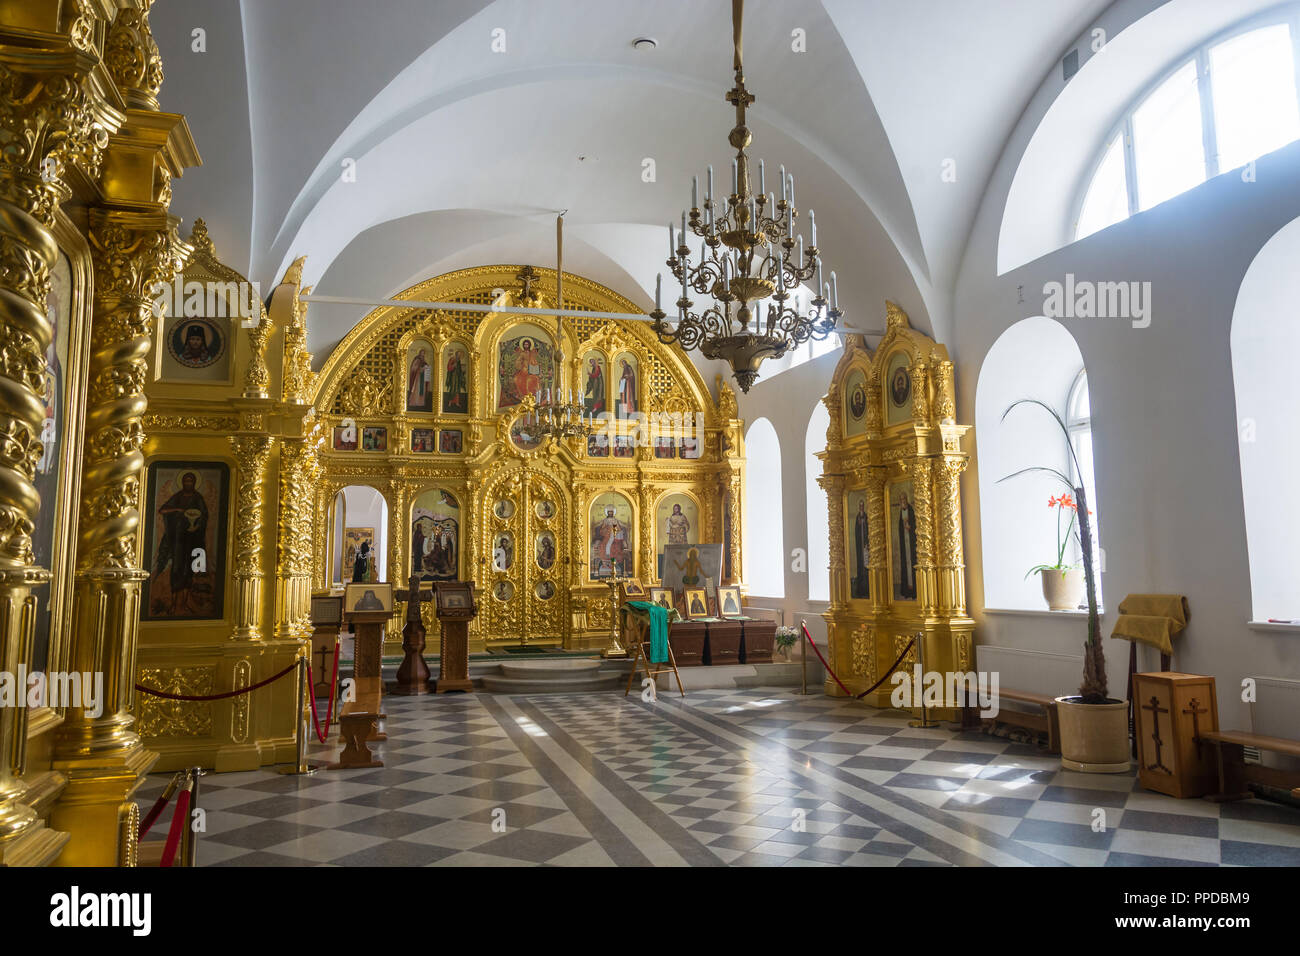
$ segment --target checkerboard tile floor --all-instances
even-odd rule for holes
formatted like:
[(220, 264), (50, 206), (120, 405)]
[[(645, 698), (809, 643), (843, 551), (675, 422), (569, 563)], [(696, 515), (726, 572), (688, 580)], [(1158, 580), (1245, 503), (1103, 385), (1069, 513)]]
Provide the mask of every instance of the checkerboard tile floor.
[[(1062, 771), (1058, 760), (1028, 747), (977, 732), (909, 728), (906, 717), (839, 699), (748, 689), (699, 692), (647, 702), (620, 693), (522, 696), (478, 694), (386, 699), (388, 741), (373, 745), (385, 767), (285, 777), (270, 769), (204, 776), (200, 804), (207, 816), (198, 849), (199, 865), (584, 866), (648, 865), (913, 866), (977, 865), (1192, 866), (1300, 865), (1300, 811), (1259, 800), (1217, 805), (1200, 800), (1179, 800), (1140, 789), (1134, 775), (1092, 775)], [(157, 774), (143, 788), (139, 801), (146, 810), (171, 775)], [(341, 748), (333, 741), (310, 749), (314, 762), (329, 763)]]

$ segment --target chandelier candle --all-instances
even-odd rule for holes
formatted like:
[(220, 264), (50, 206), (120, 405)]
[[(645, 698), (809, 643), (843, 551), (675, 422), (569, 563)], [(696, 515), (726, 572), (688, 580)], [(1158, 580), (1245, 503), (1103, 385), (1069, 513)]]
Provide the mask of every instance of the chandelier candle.
[[(842, 313), (823, 293), (821, 255), (817, 245), (815, 217), (809, 212), (811, 241), (806, 246), (800, 233), (796, 241), (794, 176), (780, 166), (781, 200), (766, 191), (765, 161), (758, 159), (756, 190), (751, 185), (749, 149), (753, 136), (746, 123), (746, 111), (756, 100), (746, 87), (742, 61), (743, 0), (733, 0), (733, 52), (734, 86), (725, 96), (735, 111), (735, 124), (727, 138), (733, 149), (731, 194), (714, 202), (711, 163), (707, 168), (707, 189), (703, 211), (698, 206), (698, 177), (691, 177), (691, 210), (682, 212), (680, 238), (670, 225), (670, 254), (666, 264), (682, 285), (676, 328), (669, 327), (657, 292), (651, 327), (662, 342), (698, 349), (705, 358), (726, 360), (743, 392), (750, 389), (765, 358), (776, 358), (810, 340), (823, 340), (835, 330)], [(795, 291), (816, 277), (817, 283), (805, 313)], [(698, 260), (693, 263), (687, 237), (690, 233), (703, 240)], [(693, 312), (692, 293), (705, 299), (700, 312)]]

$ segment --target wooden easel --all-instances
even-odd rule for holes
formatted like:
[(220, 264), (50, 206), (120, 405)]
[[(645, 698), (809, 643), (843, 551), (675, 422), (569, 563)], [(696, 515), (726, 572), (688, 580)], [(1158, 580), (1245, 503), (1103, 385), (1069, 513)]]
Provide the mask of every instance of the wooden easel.
[[(676, 679), (681, 696), (686, 696), (677, 667), (671, 641), (668, 642), (668, 667), (657, 667), (649, 661), (650, 639), (632, 641), (633, 648), (633, 663), (625, 693), (625, 697), (629, 694), (639, 669), (644, 671), (646, 675), (653, 681), (657, 675), (671, 672)], [(647, 626), (647, 635), (649, 630)]]

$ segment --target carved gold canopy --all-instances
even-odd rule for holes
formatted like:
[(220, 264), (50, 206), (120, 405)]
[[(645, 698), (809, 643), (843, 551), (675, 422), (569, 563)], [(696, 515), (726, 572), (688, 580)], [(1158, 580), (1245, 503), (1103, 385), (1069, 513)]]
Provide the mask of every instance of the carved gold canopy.
[[(873, 353), (860, 336), (849, 336), (824, 402), (831, 416), (820, 484), (828, 495), (831, 565), (831, 604), (826, 613), (834, 669), (855, 694), (867, 689), (886, 673), (915, 633), (923, 634), (922, 651), (927, 670), (968, 670), (972, 665), (972, 622), (966, 611), (959, 477), (969, 461), (962, 442), (970, 427), (956, 422), (953, 368), (945, 347), (910, 327), (906, 313), (887, 302), (887, 332)], [(891, 688), (887, 681), (871, 701), (885, 707)], [(918, 655), (914, 647), (903, 666), (910, 668)], [(828, 693), (840, 692), (828, 682)]]

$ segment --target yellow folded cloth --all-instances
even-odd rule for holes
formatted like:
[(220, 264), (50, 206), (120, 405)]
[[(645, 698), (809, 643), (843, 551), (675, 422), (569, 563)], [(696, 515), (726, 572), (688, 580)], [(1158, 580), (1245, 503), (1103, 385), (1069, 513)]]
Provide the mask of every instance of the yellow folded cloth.
[(1126, 597), (1119, 605), (1120, 612), (1111, 637), (1142, 642), (1158, 648), (1163, 654), (1172, 654), (1172, 638), (1184, 629), (1190, 617), (1189, 606), (1185, 596), (1170, 594), (1134, 594)]

